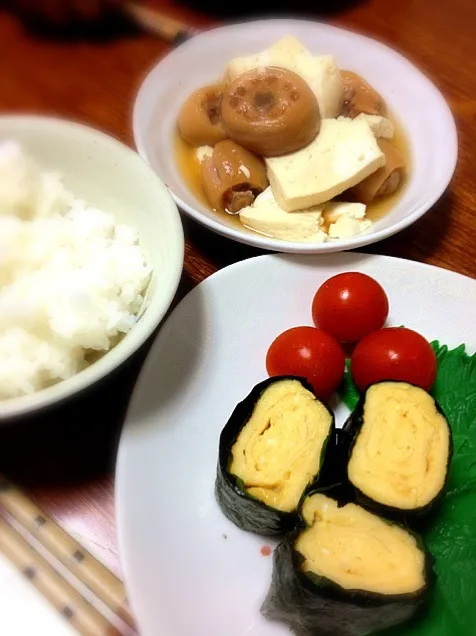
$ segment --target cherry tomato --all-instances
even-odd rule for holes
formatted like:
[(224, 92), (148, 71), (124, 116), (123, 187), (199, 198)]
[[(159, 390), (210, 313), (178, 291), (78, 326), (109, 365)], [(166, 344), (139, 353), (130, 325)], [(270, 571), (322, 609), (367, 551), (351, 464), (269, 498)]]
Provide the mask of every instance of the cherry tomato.
[(293, 375), (306, 378), (313, 387), (318, 398), (327, 400), (342, 380), (345, 366), (345, 359), (343, 351), (337, 341), (330, 335), (314, 327), (303, 326), (289, 329), (278, 336), (269, 347), (266, 358), (266, 368), (270, 376), (287, 375)]
[(314, 297), (312, 305), (312, 315), (315, 325), (319, 328), (335, 337), (339, 341), (343, 343), (355, 342), (371, 332), (383, 327), (389, 313), (389, 303), (386, 293), (378, 282), (369, 276), (358, 272), (347, 272), (331, 277), (320, 286)]
[(431, 388), (436, 378), (437, 368), (436, 356), (431, 346), (425, 338), (412, 329), (398, 328), (386, 328), (373, 332), (362, 339), (357, 345), (351, 358), (351, 373), (355, 383), (359, 389), (363, 390), (371, 384), (383, 380), (401, 380), (418, 386), (426, 390)]

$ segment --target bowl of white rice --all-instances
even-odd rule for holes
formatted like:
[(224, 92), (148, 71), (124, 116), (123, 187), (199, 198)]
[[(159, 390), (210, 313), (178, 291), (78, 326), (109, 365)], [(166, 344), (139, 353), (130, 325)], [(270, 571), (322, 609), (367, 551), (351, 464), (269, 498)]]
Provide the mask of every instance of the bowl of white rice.
[(166, 187), (139, 156), (114, 138), (83, 125), (58, 119), (30, 116), (2, 116), (0, 120), (0, 421), (32, 412), (61, 401), (96, 383), (117, 368), (137, 350), (155, 330), (172, 302), (182, 272), (184, 252), (184, 237), (178, 210)]

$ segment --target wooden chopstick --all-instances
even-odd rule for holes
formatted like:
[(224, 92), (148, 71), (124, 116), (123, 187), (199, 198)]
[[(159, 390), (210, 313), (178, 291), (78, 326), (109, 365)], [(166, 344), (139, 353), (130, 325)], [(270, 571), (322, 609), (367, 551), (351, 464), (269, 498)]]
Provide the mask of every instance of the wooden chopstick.
[(122, 9), (123, 13), (137, 26), (152, 34), (157, 36), (172, 44), (178, 44), (201, 32), (200, 30), (180, 21), (170, 17), (155, 9), (145, 6), (142, 2), (138, 2), (133, 0), (129, 0), (124, 3)]
[[(64, 530), (48, 515), (32, 501), (19, 489), (4, 477), (0, 475), (0, 506), (4, 508), (11, 517), (32, 536), (108, 608), (126, 624), (131, 628), (135, 629), (134, 619), (126, 603), (125, 591), (121, 581)], [(7, 548), (13, 545), (10, 535), (6, 535), (5, 544)], [(89, 636), (90, 633), (111, 634), (120, 632), (84, 632)], [(52, 573), (48, 570), (48, 575)]]
[(64, 579), (59, 576), (56, 570), (13, 528), (4, 519), (0, 519), (0, 549), (4, 554), (24, 575), (81, 636), (120, 636), (120, 632), (99, 612), (70, 584)]

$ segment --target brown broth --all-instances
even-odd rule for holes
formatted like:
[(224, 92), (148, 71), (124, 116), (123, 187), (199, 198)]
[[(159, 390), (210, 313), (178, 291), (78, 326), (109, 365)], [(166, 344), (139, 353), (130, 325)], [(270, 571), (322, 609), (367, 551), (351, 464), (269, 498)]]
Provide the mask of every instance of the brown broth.
[[(395, 133), (392, 141), (404, 157), (406, 168), (404, 182), (394, 193), (369, 204), (366, 210), (366, 216), (374, 222), (380, 219), (392, 209), (403, 194), (411, 167), (411, 160), (410, 149), (402, 126), (395, 117), (388, 115), (395, 128)], [(184, 141), (176, 130), (175, 137), (175, 149), (177, 164), (186, 184), (192, 193), (205, 207), (210, 208), (206, 198), (201, 184), (200, 163), (196, 156), (196, 149)], [(226, 225), (256, 234), (257, 232), (248, 228), (241, 223), (239, 215), (233, 216), (223, 213), (216, 212), (217, 218)], [(339, 200), (349, 200), (349, 196), (344, 193), (339, 196)]]
[(395, 192), (389, 195), (369, 204), (366, 210), (366, 216), (374, 223), (391, 211), (401, 197), (406, 187), (408, 181), (408, 177), (411, 170), (411, 157), (410, 146), (408, 142), (402, 126), (396, 117), (391, 115), (387, 115), (394, 125), (395, 131), (392, 141), (395, 146), (402, 154), (405, 164), (404, 178), (403, 182)]

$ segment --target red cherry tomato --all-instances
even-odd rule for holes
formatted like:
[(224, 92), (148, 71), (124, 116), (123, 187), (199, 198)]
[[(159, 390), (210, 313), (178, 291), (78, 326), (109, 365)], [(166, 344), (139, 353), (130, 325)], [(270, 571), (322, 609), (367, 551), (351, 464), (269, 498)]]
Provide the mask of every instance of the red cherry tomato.
[(287, 375), (301, 376), (307, 379), (313, 387), (318, 398), (327, 400), (340, 383), (343, 377), (345, 365), (345, 359), (343, 351), (337, 341), (330, 335), (316, 328), (308, 326), (302, 326), (289, 329), (278, 336), (269, 347), (266, 358), (266, 368), (270, 376)]
[(428, 390), (432, 387), (436, 378), (437, 368), (436, 356), (431, 346), (424, 337), (412, 330), (404, 328), (385, 328), (367, 335), (357, 345), (351, 358), (351, 373), (355, 383), (359, 389), (363, 390), (371, 384), (383, 380), (402, 380)]
[(378, 282), (369, 276), (356, 272), (347, 272), (331, 277), (319, 287), (314, 297), (312, 305), (312, 315), (315, 325), (319, 328), (335, 337), (339, 341), (343, 343), (355, 342), (366, 335), (382, 327), (387, 319), (389, 308), (389, 303), (386, 293)]

